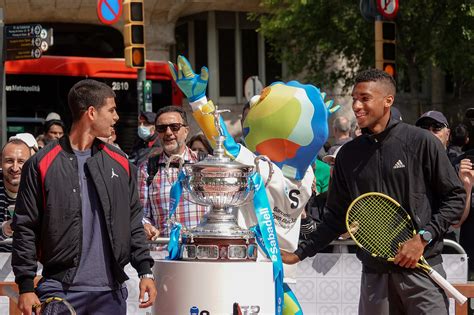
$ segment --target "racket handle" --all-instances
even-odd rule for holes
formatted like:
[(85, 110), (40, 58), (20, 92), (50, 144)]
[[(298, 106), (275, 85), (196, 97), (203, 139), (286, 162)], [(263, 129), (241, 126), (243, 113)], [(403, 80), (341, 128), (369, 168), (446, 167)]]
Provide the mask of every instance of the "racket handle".
[(430, 272), (429, 271), (429, 276), (440, 286), (444, 289), (448, 296), (454, 298), (456, 302), (460, 305), (464, 304), (467, 300), (467, 298), (453, 286), (443, 277), (436, 271), (432, 268)]

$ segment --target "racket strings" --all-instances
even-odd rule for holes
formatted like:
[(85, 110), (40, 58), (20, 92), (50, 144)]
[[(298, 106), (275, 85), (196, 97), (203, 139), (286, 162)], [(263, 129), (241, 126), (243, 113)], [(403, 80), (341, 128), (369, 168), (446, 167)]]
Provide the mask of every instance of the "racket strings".
[(410, 218), (404, 210), (388, 199), (377, 195), (370, 195), (362, 198), (352, 205), (348, 213), (348, 225), (353, 238), (365, 249), (375, 256), (380, 256), (386, 258), (393, 258), (397, 252), (400, 244), (412, 238), (413, 234), (412, 224)]

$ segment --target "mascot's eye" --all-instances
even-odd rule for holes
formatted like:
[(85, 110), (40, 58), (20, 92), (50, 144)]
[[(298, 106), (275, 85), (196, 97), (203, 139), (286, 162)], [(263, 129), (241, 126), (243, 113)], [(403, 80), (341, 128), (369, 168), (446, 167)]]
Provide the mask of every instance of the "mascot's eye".
[(249, 131), (250, 128), (248, 127), (246, 127), (242, 129), (242, 133), (244, 138), (248, 135)]

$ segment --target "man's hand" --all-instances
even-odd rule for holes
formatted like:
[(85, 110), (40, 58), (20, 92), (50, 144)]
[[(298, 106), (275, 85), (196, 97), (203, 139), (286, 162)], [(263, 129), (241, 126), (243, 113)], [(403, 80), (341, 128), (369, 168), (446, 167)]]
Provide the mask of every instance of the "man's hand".
[(298, 256), (296, 254), (288, 252), (282, 249), (280, 249), (282, 261), (283, 263), (291, 265), (300, 262), (300, 260)]
[[(21, 312), (25, 315), (30, 315), (32, 314), (33, 306), (41, 305), (41, 303), (37, 296), (34, 292), (28, 292), (19, 295), (18, 303), (18, 307)], [(38, 309), (35, 310), (38, 311)]]
[(474, 171), (472, 168), (473, 166), (470, 160), (471, 159), (462, 159), (460, 162), (458, 175), (461, 180), (463, 183), (465, 188), (470, 187), (474, 184)]
[(394, 263), (402, 267), (409, 268), (415, 268), (423, 253), (424, 248), (427, 244), (427, 242), (423, 240), (419, 234), (416, 234), (413, 238), (407, 241), (401, 245), (396, 256), (395, 255)]
[(4, 236), (11, 237), (13, 236), (13, 231), (11, 227), (11, 219), (7, 221), (5, 221), (3, 222), (1, 228), (2, 226), (2, 231)]
[(203, 97), (205, 97), (208, 81), (209, 76), (207, 67), (202, 67), (200, 75), (195, 74), (190, 64), (187, 59), (183, 56), (178, 56), (177, 64), (179, 69), (177, 71), (173, 63), (169, 62), (169, 68), (172, 76), (176, 83), (182, 91), (186, 96), (191, 103)]
[(159, 237), (160, 232), (159, 231), (157, 228), (152, 225), (148, 223), (146, 223), (142, 226), (144, 226), (145, 233), (148, 240), (154, 240)]
[[(140, 280), (139, 289), (140, 290), (139, 297), (139, 308), (146, 308), (152, 305), (156, 299), (157, 293), (156, 287), (153, 279), (145, 278)], [(145, 292), (148, 293), (148, 298), (146, 301), (145, 298)]]

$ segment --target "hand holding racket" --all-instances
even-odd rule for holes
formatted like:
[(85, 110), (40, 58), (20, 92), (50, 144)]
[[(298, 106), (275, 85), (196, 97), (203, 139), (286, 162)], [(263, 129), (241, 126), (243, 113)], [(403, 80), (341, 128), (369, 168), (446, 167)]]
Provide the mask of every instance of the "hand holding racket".
[[(362, 195), (355, 199), (350, 205), (346, 215), (346, 227), (351, 237), (359, 247), (371, 254), (373, 256), (387, 261), (394, 262), (396, 255), (401, 254), (397, 258), (397, 262), (402, 266), (413, 267), (413, 257), (418, 255), (419, 251), (410, 244), (414, 242), (413, 237), (417, 234), (410, 216), (405, 209), (402, 208), (400, 204), (388, 196), (375, 192), (371, 192)], [(455, 299), (457, 303), (462, 304), (466, 303), (467, 298), (463, 295), (429, 265), (422, 255), (414, 266), (426, 272), (432, 280), (445, 290), (447, 294)], [(400, 246), (405, 246), (403, 247), (400, 252)]]
[[(34, 304), (32, 308), (32, 312), (26, 314), (45, 315), (65, 315), (67, 314), (72, 315), (76, 315), (75, 311), (71, 304), (65, 300), (59, 297), (51, 297), (46, 299), (43, 303), (39, 304)], [(10, 298), (18, 305), (19, 294), (10, 287), (6, 286), (3, 290), (6, 295)]]

